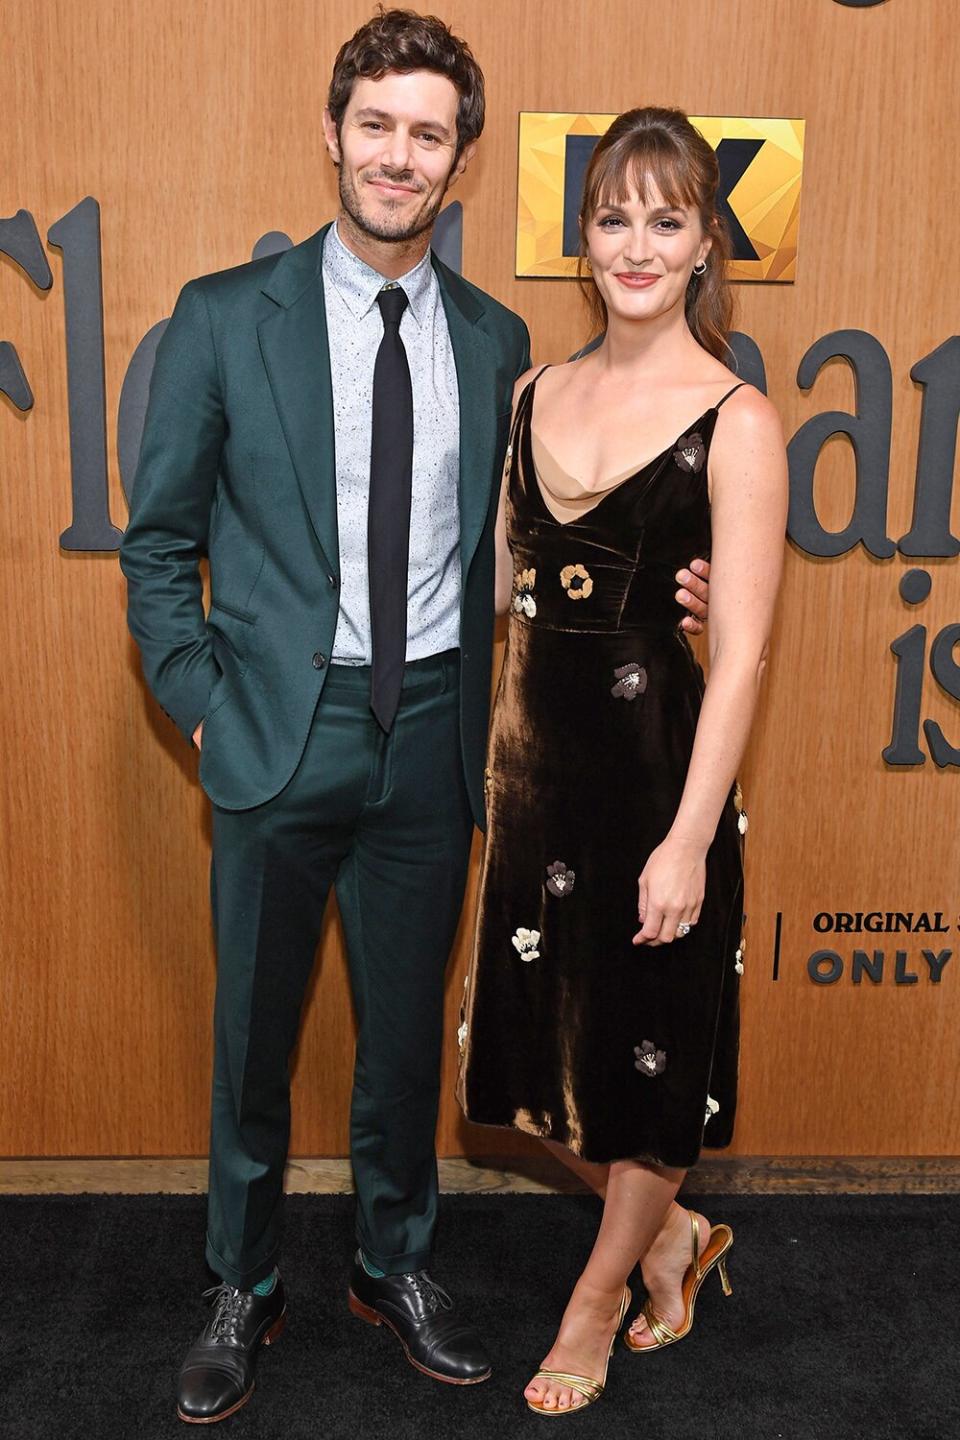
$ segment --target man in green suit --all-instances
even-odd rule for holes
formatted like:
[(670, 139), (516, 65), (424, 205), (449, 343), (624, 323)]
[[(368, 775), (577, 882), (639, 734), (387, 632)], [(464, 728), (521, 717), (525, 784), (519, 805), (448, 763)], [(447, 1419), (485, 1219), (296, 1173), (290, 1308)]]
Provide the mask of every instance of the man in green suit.
[[(473, 825), (483, 826), (483, 777), (493, 637), (494, 518), (516, 378), (531, 364), (525, 323), (430, 255), (431, 230), (446, 191), (466, 169), (484, 122), (483, 78), (468, 48), (436, 19), (390, 10), (361, 28), (336, 57), (324, 133), (339, 174), (339, 219), (288, 252), (188, 283), (159, 346), (121, 563), (129, 584), (129, 620), (153, 694), (187, 739), (201, 747), (200, 780), (213, 805), (212, 902), (218, 954), (207, 1259), (223, 1283), (212, 1291), (213, 1312), (180, 1370), (178, 1414), (201, 1424), (229, 1416), (250, 1398), (257, 1352), (283, 1328), (286, 1300), (276, 1267), (289, 1121), (289, 1063), (329, 888), (336, 886), (359, 1029), (350, 1126), (359, 1236), (348, 1298), (356, 1315), (394, 1330), (412, 1364), (439, 1381), (474, 1384), (491, 1373), (483, 1342), (426, 1271), (438, 1205), (435, 1151), (444, 974), (462, 903)], [(212, 602), (204, 615), (198, 561), (208, 554)]]
[[(235, 1411), (251, 1394), (257, 1350), (283, 1327), (284, 1291), (276, 1269), (289, 1119), (289, 1060), (330, 886), (336, 885), (359, 1029), (350, 1127), (360, 1241), (350, 1288), (354, 1312), (394, 1328), (415, 1365), (438, 1379), (464, 1384), (487, 1378), (491, 1365), (480, 1339), (426, 1272), (437, 1209), (435, 1137), (441, 1055), (443, 974), (460, 914), (474, 823), (481, 824), (493, 629), (493, 521), (516, 377), (531, 363), (524, 322), (430, 256), (431, 230), (445, 193), (468, 165), (483, 124), (483, 79), (469, 49), (437, 21), (396, 10), (372, 19), (337, 56), (324, 131), (340, 180), (339, 220), (285, 253), (187, 283), (159, 346), (121, 563), (129, 585), (129, 620), (153, 694), (182, 732), (201, 747), (200, 780), (213, 805), (212, 897), (218, 956), (207, 1261), (221, 1278), (210, 1319), (183, 1364), (178, 1397), (181, 1419), (206, 1423)], [(399, 535), (409, 554), (405, 654), (390, 653), (396, 592), (373, 593)], [(380, 397), (381, 348), (392, 335), (394, 364)], [(203, 614), (199, 560), (209, 554), (211, 605)], [(403, 293), (399, 323), (380, 299), (397, 285)], [(366, 503), (374, 484), (381, 486), (376, 536)], [(377, 660), (388, 663), (374, 714)], [(368, 544), (383, 558), (368, 576)]]

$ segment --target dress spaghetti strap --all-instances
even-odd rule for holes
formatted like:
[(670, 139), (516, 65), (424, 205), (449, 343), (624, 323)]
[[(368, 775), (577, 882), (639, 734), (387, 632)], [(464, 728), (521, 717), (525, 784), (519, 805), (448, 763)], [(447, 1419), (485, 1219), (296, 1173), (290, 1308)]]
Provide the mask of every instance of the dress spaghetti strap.
[(536, 385), (542, 375), (546, 369), (551, 368), (550, 364), (546, 362), (537, 372), (525, 387), (521, 398), (525, 403), (530, 396), (530, 402), (532, 402), (533, 393)]
[(508, 480), (513, 468), (512, 459), (518, 435), (526, 414), (531, 407), (535, 386), (545, 369), (550, 368), (549, 364), (544, 364), (532, 379), (528, 381), (516, 403), (516, 407), (511, 425), (505, 460), (506, 475)]
[(719, 410), (726, 401), (732, 395), (739, 389), (744, 387), (749, 382), (740, 382), (725, 394), (714, 408), (715, 410)]
[(545, 363), (525, 386), (517, 402), (511, 429), (510, 440), (510, 450), (511, 454), (520, 425), (526, 412), (530, 409), (536, 384), (540, 377), (550, 365)]

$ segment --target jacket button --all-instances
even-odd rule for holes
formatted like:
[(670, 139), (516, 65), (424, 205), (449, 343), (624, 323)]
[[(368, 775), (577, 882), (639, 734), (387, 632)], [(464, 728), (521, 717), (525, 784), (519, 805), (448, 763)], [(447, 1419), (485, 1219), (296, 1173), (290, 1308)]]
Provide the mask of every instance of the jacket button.
[(330, 573), (328, 576), (328, 580), (331, 587), (335, 588), (337, 584), (337, 580), (334, 574)]
[(315, 652), (312, 658), (313, 667), (318, 670), (322, 669), (326, 664), (326, 658), (321, 652)]

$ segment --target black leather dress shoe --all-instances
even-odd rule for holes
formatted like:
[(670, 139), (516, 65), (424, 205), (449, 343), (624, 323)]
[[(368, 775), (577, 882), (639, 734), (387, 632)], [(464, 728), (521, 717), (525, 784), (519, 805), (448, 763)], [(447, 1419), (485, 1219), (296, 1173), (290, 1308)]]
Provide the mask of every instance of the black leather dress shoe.
[(373, 1325), (385, 1324), (396, 1334), (410, 1363), (424, 1374), (446, 1383), (466, 1385), (485, 1381), (491, 1375), (491, 1363), (478, 1334), (469, 1323), (457, 1317), (451, 1297), (430, 1278), (426, 1270), (410, 1273), (373, 1277), (364, 1269), (358, 1253), (354, 1261), (348, 1298), (349, 1307), (355, 1315)]
[(242, 1407), (252, 1394), (257, 1353), (261, 1345), (268, 1345), (278, 1338), (284, 1328), (286, 1307), (283, 1283), (278, 1275), (273, 1291), (264, 1297), (251, 1291), (241, 1291), (223, 1282), (203, 1293), (213, 1303), (213, 1313), (183, 1362), (178, 1379), (178, 1417), (185, 1422), (201, 1424), (222, 1420)]

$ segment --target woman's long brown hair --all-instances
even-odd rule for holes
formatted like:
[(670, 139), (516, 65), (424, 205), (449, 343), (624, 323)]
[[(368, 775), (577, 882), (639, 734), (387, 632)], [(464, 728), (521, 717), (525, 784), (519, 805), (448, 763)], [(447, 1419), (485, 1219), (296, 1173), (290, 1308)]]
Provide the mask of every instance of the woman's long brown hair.
[(652, 181), (668, 206), (698, 209), (704, 232), (713, 239), (702, 276), (691, 275), (685, 299), (686, 320), (693, 335), (707, 351), (722, 360), (730, 354), (727, 339), (733, 320), (733, 300), (725, 272), (731, 249), (727, 228), (715, 205), (720, 175), (715, 151), (680, 110), (645, 106), (620, 114), (596, 145), (585, 176), (581, 210), (581, 238), (577, 274), (598, 332), (607, 329), (607, 307), (585, 265), (587, 258), (586, 227), (601, 205), (623, 203), (633, 191), (646, 206)]

